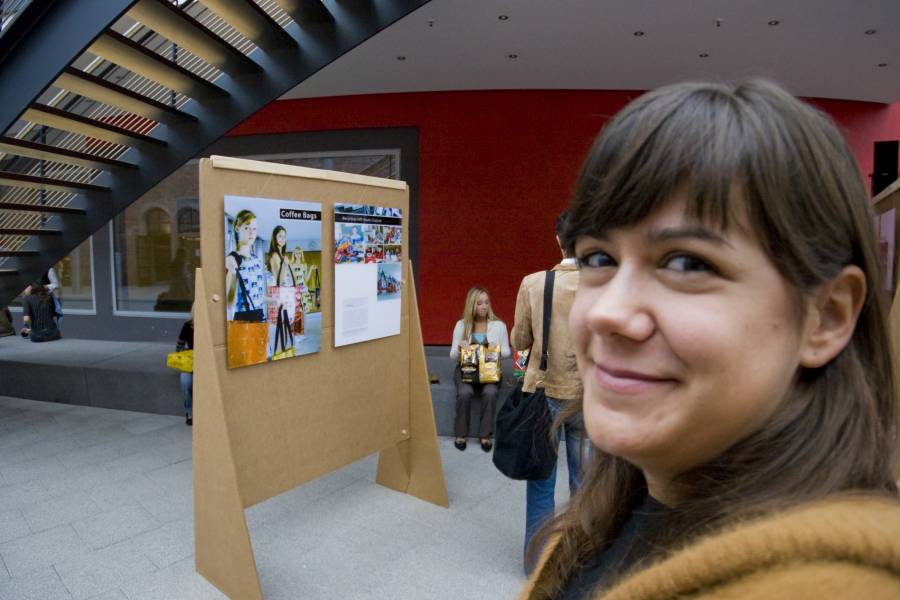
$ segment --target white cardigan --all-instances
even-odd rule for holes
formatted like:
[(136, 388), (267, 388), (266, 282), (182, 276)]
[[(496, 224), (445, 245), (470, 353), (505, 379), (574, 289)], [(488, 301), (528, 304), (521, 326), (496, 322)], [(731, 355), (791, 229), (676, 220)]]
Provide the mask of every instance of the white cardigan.
[[(499, 320), (488, 321), (487, 332), (487, 340), (489, 345), (501, 345), (501, 357), (509, 357), (511, 354), (507, 329), (505, 323)], [(455, 325), (452, 344), (450, 350), (450, 357), (455, 360), (459, 360), (459, 347), (463, 341), (462, 339), (464, 327), (464, 320), (459, 320)]]

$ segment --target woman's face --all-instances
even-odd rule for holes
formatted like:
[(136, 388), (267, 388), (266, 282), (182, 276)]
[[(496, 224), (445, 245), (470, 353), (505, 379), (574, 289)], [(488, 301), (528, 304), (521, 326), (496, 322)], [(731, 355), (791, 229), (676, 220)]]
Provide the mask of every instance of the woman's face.
[(257, 236), (257, 223), (256, 219), (250, 219), (250, 220), (241, 225), (237, 230), (238, 243), (242, 245), (246, 244), (251, 246), (255, 243)]
[(483, 292), (476, 297), (475, 306), (475, 316), (479, 319), (483, 319), (487, 317), (490, 309), (490, 300), (488, 294)]
[(781, 277), (745, 224), (733, 222), (727, 233), (689, 219), (684, 213), (684, 202), (677, 194), (670, 203), (635, 226), (610, 231), (602, 238), (580, 237), (576, 242), (576, 255), (581, 261), (580, 281), (569, 319), (578, 365), (584, 384), (584, 416), (588, 434), (596, 447), (632, 462), (649, 476), (666, 480), (711, 459), (758, 428), (771, 415), (790, 387), (800, 359), (802, 325), (797, 319), (791, 286)]
[(275, 238), (278, 249), (284, 248), (286, 243), (286, 232), (283, 230), (278, 230)]

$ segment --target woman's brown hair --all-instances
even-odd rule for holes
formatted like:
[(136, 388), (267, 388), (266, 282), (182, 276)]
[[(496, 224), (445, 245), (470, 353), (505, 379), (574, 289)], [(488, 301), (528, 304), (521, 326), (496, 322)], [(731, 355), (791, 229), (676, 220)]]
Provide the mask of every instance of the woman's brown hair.
[[(580, 235), (599, 237), (607, 230), (635, 225), (665, 204), (676, 191), (687, 190), (689, 216), (728, 229), (742, 215), (778, 272), (794, 287), (799, 315), (814, 291), (848, 265), (857, 265), (867, 277), (866, 297), (851, 340), (835, 358), (820, 369), (799, 368), (792, 389), (763, 427), (710, 461), (675, 478), (680, 499), (640, 548), (630, 550), (639, 567), (725, 525), (837, 494), (859, 492), (896, 495), (891, 469), (897, 441), (895, 391), (885, 306), (875, 248), (872, 213), (858, 167), (842, 136), (828, 118), (772, 83), (755, 81), (735, 86), (707, 83), (684, 83), (661, 88), (637, 98), (607, 124), (587, 157), (576, 190), (562, 242), (571, 250)], [(586, 472), (583, 485), (566, 510), (535, 537), (533, 548), (539, 548), (551, 537), (560, 539), (535, 585), (534, 598), (554, 598), (579, 564), (607, 548), (636, 504), (648, 493), (642, 472), (624, 459), (597, 451)]]
[(42, 280), (37, 280), (29, 286), (30, 288), (30, 295), (35, 295), (42, 303), (51, 303), (52, 297)]

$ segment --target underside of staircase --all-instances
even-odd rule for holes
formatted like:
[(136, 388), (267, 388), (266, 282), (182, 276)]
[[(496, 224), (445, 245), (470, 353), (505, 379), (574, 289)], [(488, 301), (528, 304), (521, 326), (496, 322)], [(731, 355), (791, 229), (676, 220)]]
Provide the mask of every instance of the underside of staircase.
[(249, 116), (386, 27), (426, 4), (425, 0), (0, 0), (0, 207), (0, 307), (6, 306), (26, 287), (152, 187)]

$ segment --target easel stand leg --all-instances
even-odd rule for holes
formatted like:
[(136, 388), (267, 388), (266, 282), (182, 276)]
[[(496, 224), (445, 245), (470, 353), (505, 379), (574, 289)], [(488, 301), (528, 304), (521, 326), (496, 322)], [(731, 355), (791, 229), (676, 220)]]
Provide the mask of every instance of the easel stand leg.
[(210, 309), (222, 309), (218, 304), (211, 304), (207, 296), (201, 269), (196, 273), (194, 403), (196, 417), (193, 430), (193, 495), (194, 499), (196, 570), (232, 600), (263, 600), (239, 488), (221, 392), (220, 369), (224, 369), (224, 355), (221, 365), (217, 363), (212, 340), (209, 313)]
[(410, 354), (410, 425), (409, 438), (380, 453), (376, 478), (376, 482), (386, 487), (415, 496), (423, 500), (445, 507), (449, 506), (437, 438), (432, 401), (411, 263), (405, 275), (409, 301)]

